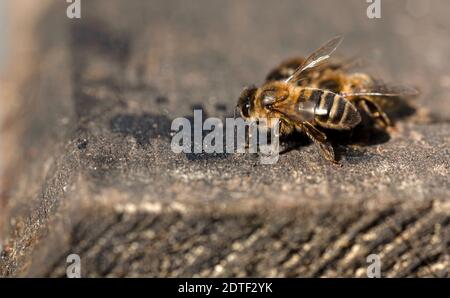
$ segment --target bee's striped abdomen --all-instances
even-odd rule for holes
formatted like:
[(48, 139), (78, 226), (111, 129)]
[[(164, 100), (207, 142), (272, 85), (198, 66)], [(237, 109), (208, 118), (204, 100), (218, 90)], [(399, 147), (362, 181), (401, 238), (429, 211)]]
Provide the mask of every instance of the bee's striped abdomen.
[(298, 87), (294, 93), (295, 97), (275, 103), (272, 108), (280, 112), (293, 121), (302, 122), (309, 122), (320, 126), (326, 128), (342, 130), (350, 129), (357, 125), (361, 120), (360, 114), (351, 102), (340, 95), (326, 90), (315, 88), (308, 88)]
[(343, 97), (330, 91), (316, 89), (312, 89), (309, 99), (310, 100), (316, 103), (315, 116), (315, 120), (322, 126), (326, 128), (339, 129), (350, 129), (357, 125), (361, 120), (360, 115), (355, 106)]

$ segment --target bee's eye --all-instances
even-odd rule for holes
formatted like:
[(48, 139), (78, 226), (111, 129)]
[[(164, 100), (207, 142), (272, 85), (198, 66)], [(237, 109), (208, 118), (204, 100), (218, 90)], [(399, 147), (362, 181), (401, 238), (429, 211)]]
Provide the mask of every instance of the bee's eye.
[(250, 87), (245, 89), (244, 90), (241, 94), (240, 99), (239, 97), (237, 108), (242, 117), (246, 118), (250, 118), (251, 111), (253, 103), (252, 103), (255, 98), (255, 94), (257, 90), (258, 89), (254, 87)]
[(246, 101), (242, 106), (241, 112), (242, 110), (242, 115), (247, 118), (250, 117), (250, 102), (248, 101)]

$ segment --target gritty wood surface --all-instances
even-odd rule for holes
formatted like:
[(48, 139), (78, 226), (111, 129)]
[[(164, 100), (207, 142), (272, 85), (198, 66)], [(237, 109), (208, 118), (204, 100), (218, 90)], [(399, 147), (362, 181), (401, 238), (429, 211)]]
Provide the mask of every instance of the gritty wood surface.
[[(21, 158), (8, 168), (8, 184), (1, 197), (5, 215), (2, 219), (0, 274), (4, 276), (65, 276), (67, 254), (79, 253), (85, 276), (366, 276), (366, 256), (376, 252), (382, 260), (382, 276), (450, 276), (449, 128), (449, 63), (446, 57), (450, 47), (446, 34), (450, 26), (447, 16), (448, 3), (434, 1), (418, 16), (405, 0), (385, 4), (382, 20), (367, 20), (365, 1), (285, 1), (280, 6), (271, 1), (83, 1), (82, 20), (66, 19), (64, 3), (49, 5), (33, 25), (35, 50), (30, 55), (28, 75), (17, 82), (19, 107), (15, 122), (1, 132), (20, 135), (9, 145)], [(305, 54), (338, 33), (346, 37), (337, 54), (346, 58), (366, 52), (376, 74), (388, 80), (418, 85), (423, 93), (414, 104), (418, 107), (415, 115), (398, 121), (389, 135), (371, 136), (371, 142), (361, 146), (340, 147), (342, 167), (333, 166), (322, 158), (314, 146), (306, 144), (281, 156), (276, 165), (261, 165), (257, 156), (249, 154), (241, 155), (173, 154), (170, 148), (170, 127), (172, 119), (182, 116), (192, 117), (192, 108), (201, 107), (205, 115), (223, 118), (232, 114), (237, 97), (245, 85), (262, 82), (267, 72), (285, 58)]]

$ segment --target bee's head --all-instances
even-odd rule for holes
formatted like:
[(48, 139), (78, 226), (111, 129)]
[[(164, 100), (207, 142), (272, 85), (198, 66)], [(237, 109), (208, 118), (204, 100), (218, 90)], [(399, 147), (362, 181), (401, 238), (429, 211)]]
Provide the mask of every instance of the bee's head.
[(238, 103), (236, 107), (235, 114), (238, 113), (240, 114), (242, 118), (246, 119), (250, 118), (253, 107), (255, 95), (256, 95), (257, 88), (253, 86), (244, 89), (241, 94), (239, 98)]

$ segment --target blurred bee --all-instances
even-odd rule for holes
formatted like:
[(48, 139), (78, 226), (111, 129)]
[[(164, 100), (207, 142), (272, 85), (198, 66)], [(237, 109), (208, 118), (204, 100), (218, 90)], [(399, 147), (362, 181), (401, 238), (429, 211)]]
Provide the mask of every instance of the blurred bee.
[(360, 73), (347, 74), (346, 64), (329, 64), (328, 59), (342, 41), (342, 37), (338, 36), (332, 39), (315, 51), (307, 59), (297, 58), (286, 61), (269, 73), (264, 84), (260, 88), (252, 87), (246, 88), (241, 94), (236, 108), (242, 118), (252, 121), (263, 118), (268, 118), (267, 125), (270, 129), (275, 122), (269, 119), (277, 117), (280, 121), (280, 135), (286, 135), (291, 133), (295, 130), (305, 133), (314, 143), (318, 145), (324, 157), (328, 160), (336, 162), (334, 150), (322, 128), (336, 130), (351, 130), (361, 122), (361, 112), (365, 113), (381, 126), (386, 127), (392, 125), (383, 108), (389, 106), (389, 98), (417, 94), (416, 90), (412, 88), (389, 86), (373, 79), (368, 75)]

